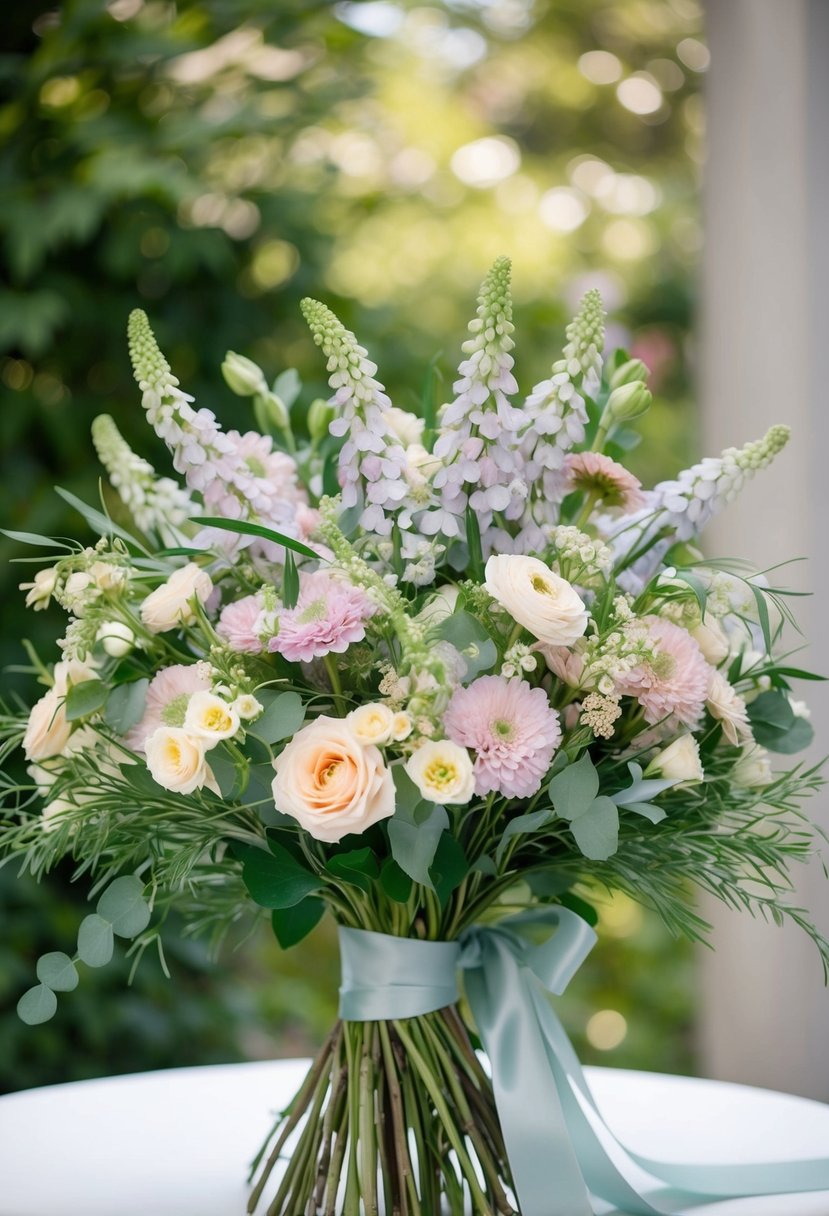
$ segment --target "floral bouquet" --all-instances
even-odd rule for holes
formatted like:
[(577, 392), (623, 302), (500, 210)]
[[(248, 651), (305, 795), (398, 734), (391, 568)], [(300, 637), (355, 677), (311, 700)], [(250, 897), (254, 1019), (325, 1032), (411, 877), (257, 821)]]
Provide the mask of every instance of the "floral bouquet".
[[(650, 402), (644, 364), (619, 352), (604, 362), (602, 300), (588, 291), (549, 376), (517, 404), (508, 260), (498, 260), (484, 281), (450, 402), (437, 409), (430, 388), (420, 417), (392, 405), (366, 352), (321, 302), (301, 305), (335, 391), (299, 417), (297, 373), (284, 371), (271, 387), (253, 362), (231, 352), (222, 367), (228, 387), (251, 406), (259, 431), (225, 431), (180, 388), (141, 311), (129, 318), (130, 353), (148, 421), (170, 450), (179, 481), (160, 475), (128, 447), (108, 415), (95, 420), (93, 442), (120, 501), (112, 516), (63, 493), (100, 538), (93, 548), (25, 533), (7, 534), (54, 554), (24, 587), (35, 611), (56, 600), (69, 616), (54, 667), (30, 650), (32, 670), (46, 690), (31, 709), (6, 709), (1, 722), (4, 755), (22, 745), (29, 780), (4, 779), (0, 855), (40, 878), (65, 856), (89, 879), (96, 906), (80, 925), (76, 952), (44, 954), (18, 1010), (27, 1023), (44, 1022), (79, 981), (79, 965), (104, 966), (119, 935), (136, 957), (161, 944), (170, 908), (216, 942), (243, 917), (268, 914), (281, 946), (292, 947), (328, 913), (338, 922), (342, 957), (341, 1016), (252, 1168), (251, 1213), (435, 1216), (440, 1212), (583, 1216), (597, 1195), (635, 1213), (659, 1211), (628, 1179), (626, 1158), (607, 1153), (607, 1135), (547, 994), (562, 991), (593, 942), (591, 893), (616, 888), (657, 911), (673, 931), (702, 939), (708, 929), (691, 902), (695, 885), (737, 908), (802, 925), (829, 962), (829, 945), (788, 897), (790, 862), (808, 859), (815, 843), (800, 802), (821, 783), (816, 769), (786, 759), (812, 740), (807, 710), (791, 696), (790, 680), (811, 677), (781, 654), (787, 593), (740, 564), (706, 561), (694, 545), (699, 531), (788, 440), (783, 425), (647, 491), (621, 461)], [(687, 1196), (829, 1186), (829, 1162), (799, 1177), (796, 1168), (686, 1167), (634, 1159)]]

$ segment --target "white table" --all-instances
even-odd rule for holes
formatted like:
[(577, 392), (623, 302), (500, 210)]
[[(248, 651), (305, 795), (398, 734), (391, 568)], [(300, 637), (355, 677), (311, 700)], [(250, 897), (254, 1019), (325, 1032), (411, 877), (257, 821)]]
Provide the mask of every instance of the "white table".
[[(0, 1098), (0, 1216), (244, 1216), (246, 1199), (245, 1177), (248, 1163), (269, 1128), (273, 1111), (284, 1105), (304, 1075), (307, 1061), (290, 1061), (180, 1069), (40, 1088)], [(829, 1105), (731, 1084), (629, 1071), (594, 1068), (586, 1070), (606, 1120), (629, 1147), (659, 1159), (720, 1161), (760, 1161), (829, 1155)], [(695, 1208), (703, 1216), (829, 1216), (829, 1192), (789, 1197), (753, 1198)]]

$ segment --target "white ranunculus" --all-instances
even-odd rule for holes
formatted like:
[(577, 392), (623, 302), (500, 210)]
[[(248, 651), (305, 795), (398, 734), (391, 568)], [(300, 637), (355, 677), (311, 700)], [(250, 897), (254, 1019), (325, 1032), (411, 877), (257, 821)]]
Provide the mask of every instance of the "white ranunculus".
[(222, 740), (232, 737), (238, 732), (240, 724), (240, 715), (235, 707), (211, 692), (205, 690), (196, 692), (191, 695), (186, 708), (183, 729), (190, 734), (202, 740), (207, 748), (212, 748)]
[(732, 771), (732, 779), (736, 785), (745, 788), (760, 788), (771, 784), (775, 779), (771, 767), (769, 756), (766, 749), (757, 744), (751, 744), (744, 748)]
[(421, 745), (407, 761), (406, 772), (417, 787), (423, 798), (441, 805), (468, 803), (474, 793), (475, 779), (472, 762), (466, 749), (449, 740), (429, 740)]
[(425, 424), (424, 420), (411, 412), (392, 406), (385, 410), (383, 416), (386, 423), (405, 448), (421, 442)]
[(346, 720), (322, 715), (297, 732), (274, 762), (275, 776), (272, 787), (276, 810), (293, 817), (316, 839), (334, 844), (346, 835), (361, 833), (380, 820), (392, 816), (395, 808), (395, 793), (392, 775), (377, 747), (361, 743)]
[(361, 743), (382, 746), (389, 742), (393, 736), (394, 715), (389, 706), (381, 702), (365, 704), (352, 711), (347, 715), (347, 719), (354, 733)]
[(218, 787), (205, 758), (205, 740), (191, 735), (183, 729), (163, 726), (155, 730), (148, 738), (145, 746), (147, 765), (154, 780), (165, 789), (185, 795), (206, 786), (218, 793)]
[(110, 657), (119, 658), (123, 657), (131, 651), (135, 643), (135, 634), (128, 624), (120, 621), (109, 621), (102, 624), (97, 630), (96, 639), (101, 642), (104, 650)]
[(392, 732), (392, 741), (399, 742), (404, 740), (411, 734), (413, 727), (413, 723), (411, 715), (405, 711), (398, 711), (393, 715)]
[(166, 582), (154, 590), (142, 603), (140, 611), (141, 619), (146, 628), (154, 633), (166, 632), (181, 624), (191, 624), (196, 620), (191, 601), (198, 599), (203, 605), (212, 593), (212, 582), (209, 575), (194, 563), (189, 563), (174, 572)]
[(655, 756), (647, 766), (646, 776), (659, 774), (666, 779), (675, 780), (682, 783), (701, 781), (704, 777), (697, 740), (689, 732), (680, 736)]
[(709, 615), (695, 628), (690, 631), (692, 636), (697, 643), (705, 659), (713, 666), (718, 666), (731, 653), (728, 638), (721, 624), (716, 618)]
[(512, 555), (493, 555), (486, 561), (484, 589), (508, 611), (515, 621), (524, 627), (540, 641), (553, 646), (571, 646), (583, 635), (587, 627), (588, 615), (585, 605), (570, 583), (556, 574), (537, 558), (516, 554)]

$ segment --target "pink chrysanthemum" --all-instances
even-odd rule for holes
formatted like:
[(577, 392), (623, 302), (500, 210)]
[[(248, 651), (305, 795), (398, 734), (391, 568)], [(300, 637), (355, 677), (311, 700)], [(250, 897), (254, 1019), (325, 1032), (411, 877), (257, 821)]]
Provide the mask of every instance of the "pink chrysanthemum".
[(457, 689), (451, 698), (444, 717), (444, 726), (449, 738), (454, 742), (474, 750), (475, 791), (480, 794), (496, 791), (509, 798), (528, 798), (538, 791), (561, 737), (558, 715), (550, 706), (545, 692), (539, 688), (532, 688), (520, 678), (505, 679), (499, 676), (483, 676), (464, 688)]
[(645, 720), (652, 725), (671, 715), (680, 723), (693, 728), (701, 716), (707, 697), (710, 669), (697, 643), (685, 629), (663, 618), (655, 616), (646, 616), (628, 626), (626, 631), (644, 639), (654, 652), (653, 660), (644, 662), (616, 679), (616, 688), (621, 694), (635, 697), (643, 707)]
[(365, 638), (365, 622), (377, 609), (361, 589), (324, 571), (300, 575), (300, 593), (295, 607), (278, 613), (278, 635), (269, 640), (268, 650), (282, 654), (288, 661), (307, 662), (330, 653), (343, 653), (349, 645)]
[(162, 725), (182, 726), (190, 696), (197, 691), (209, 691), (211, 686), (210, 678), (200, 672), (200, 664), (186, 665), (180, 664), (165, 668), (158, 672), (148, 686), (142, 719), (128, 731), (125, 737), (125, 744), (134, 751), (144, 753), (146, 740)]
[(631, 513), (645, 506), (646, 502), (639, 480), (623, 466), (602, 453), (588, 451), (569, 454), (564, 462), (568, 491), (578, 490), (597, 495), (606, 508), (621, 508), (624, 513)]
[(263, 646), (257, 631), (257, 623), (263, 608), (262, 595), (256, 594), (228, 604), (223, 608), (216, 628), (219, 636), (223, 638), (231, 649), (239, 653), (256, 654), (262, 652)]

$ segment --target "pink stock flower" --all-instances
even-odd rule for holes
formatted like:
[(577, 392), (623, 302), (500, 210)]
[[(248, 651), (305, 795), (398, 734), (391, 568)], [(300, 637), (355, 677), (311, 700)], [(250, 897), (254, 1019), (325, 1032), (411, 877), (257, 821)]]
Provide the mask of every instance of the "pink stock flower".
[(180, 727), (183, 723), (188, 701), (192, 694), (199, 691), (209, 691), (211, 686), (210, 679), (201, 673), (199, 664), (188, 665), (178, 664), (163, 669), (157, 673), (148, 686), (142, 719), (128, 731), (125, 737), (125, 744), (134, 751), (144, 753), (147, 739), (161, 726)]
[(333, 653), (344, 653), (349, 645), (365, 638), (365, 621), (374, 614), (376, 608), (361, 589), (324, 571), (300, 575), (300, 592), (296, 607), (282, 611), (278, 616), (278, 634), (268, 642), (268, 650), (282, 654), (289, 661), (304, 662)]
[(494, 791), (511, 798), (528, 798), (538, 791), (561, 737), (558, 715), (550, 706), (545, 692), (539, 688), (532, 688), (520, 678), (507, 679), (499, 676), (483, 676), (453, 694), (444, 717), (444, 726), (450, 740), (474, 751), (475, 790), (479, 795)]
[(579, 490), (598, 495), (605, 507), (617, 507), (627, 514), (643, 507), (646, 501), (641, 489), (641, 482), (622, 465), (601, 453), (588, 451), (569, 454), (564, 462), (568, 491)]
[(642, 663), (615, 679), (618, 693), (636, 698), (643, 707), (646, 722), (654, 724), (671, 715), (681, 724), (694, 728), (702, 713), (708, 691), (710, 669), (697, 643), (685, 629), (663, 618), (647, 616), (628, 625), (625, 631), (641, 638), (653, 649), (653, 659)]
[(228, 604), (223, 608), (216, 628), (219, 636), (223, 638), (231, 649), (239, 653), (256, 654), (262, 652), (263, 646), (257, 631), (257, 623), (263, 608), (262, 595), (256, 594)]

